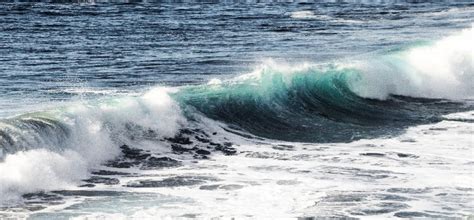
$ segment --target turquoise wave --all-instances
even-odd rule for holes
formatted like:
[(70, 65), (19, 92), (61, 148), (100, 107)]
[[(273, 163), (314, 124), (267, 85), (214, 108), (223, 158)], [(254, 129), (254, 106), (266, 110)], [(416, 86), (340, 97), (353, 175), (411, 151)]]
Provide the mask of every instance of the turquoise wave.
[(276, 68), (267, 67), (256, 73), (228, 81), (205, 85), (185, 87), (173, 96), (189, 111), (197, 111), (213, 119), (230, 124), (235, 128), (244, 130), (258, 136), (288, 141), (319, 142), (343, 142), (383, 135), (396, 135), (409, 125), (435, 122), (441, 120), (440, 116), (455, 109), (458, 111), (461, 104), (441, 99), (414, 98), (403, 96), (391, 95), (385, 100), (372, 99), (362, 97), (353, 92), (352, 86), (362, 80), (363, 73), (354, 68), (341, 68), (333, 65), (304, 68), (292, 71), (280, 71)]

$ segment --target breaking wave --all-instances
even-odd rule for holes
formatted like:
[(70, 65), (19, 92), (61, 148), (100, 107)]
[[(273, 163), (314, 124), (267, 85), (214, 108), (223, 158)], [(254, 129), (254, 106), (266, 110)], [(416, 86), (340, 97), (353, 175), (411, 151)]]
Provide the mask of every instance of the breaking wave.
[(358, 139), (393, 135), (412, 125), (440, 121), (442, 115), (454, 112), (473, 110), (473, 106), (466, 104), (463, 100), (472, 98), (474, 94), (473, 30), (469, 29), (432, 43), (362, 59), (328, 64), (314, 64), (284, 65), (269, 61), (263, 64), (251, 73), (227, 80), (211, 80), (207, 85), (187, 86), (176, 88), (156, 88), (140, 96), (104, 99), (67, 106), (47, 111), (27, 114), (0, 120), (0, 192), (3, 201), (14, 199), (23, 193), (65, 187), (85, 178), (91, 168), (120, 155), (120, 145), (143, 146), (150, 142), (159, 147), (163, 137), (173, 137), (181, 128), (185, 128), (200, 115), (217, 121), (229, 131), (247, 132), (259, 137), (289, 141), (320, 142), (346, 142)]

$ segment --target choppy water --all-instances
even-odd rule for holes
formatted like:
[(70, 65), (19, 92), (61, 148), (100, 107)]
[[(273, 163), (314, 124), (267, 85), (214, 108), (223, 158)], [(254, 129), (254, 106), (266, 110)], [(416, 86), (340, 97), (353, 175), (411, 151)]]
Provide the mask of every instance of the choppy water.
[(129, 218), (177, 217), (188, 218), (230, 217), (245, 218), (290, 218), (311, 217), (362, 218), (465, 217), (473, 214), (473, 160), (474, 34), (473, 29), (474, 5), (471, 1), (431, 2), (328, 1), (324, 2), (245, 2), (147, 2), (68, 2), (4, 3), (0, 4), (0, 130), (0, 217), (30, 217), (36, 219), (84, 217)]

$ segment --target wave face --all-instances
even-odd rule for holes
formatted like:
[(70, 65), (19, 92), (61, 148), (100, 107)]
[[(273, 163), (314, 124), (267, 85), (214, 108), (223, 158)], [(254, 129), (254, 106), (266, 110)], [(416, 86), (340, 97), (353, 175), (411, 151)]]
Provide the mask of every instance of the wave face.
[(323, 70), (319, 68), (307, 68), (287, 74), (266, 65), (258, 74), (250, 76), (233, 81), (210, 85), (186, 88), (176, 95), (181, 102), (191, 106), (211, 118), (231, 124), (258, 136), (287, 141), (322, 142), (343, 142), (387, 134), (393, 134), (410, 125), (435, 122), (441, 120), (440, 115), (453, 111), (459, 110), (462, 104), (439, 99), (415, 98), (393, 95), (384, 100), (365, 98), (361, 97), (351, 90), (351, 83), (361, 80), (361, 73), (354, 69), (329, 67)]
[(405, 50), (340, 64), (313, 65), (305, 64), (297, 66), (278, 65), (270, 60), (254, 72), (228, 81), (213, 80), (208, 85), (194, 86), (182, 89), (176, 96), (185, 106), (189, 105), (211, 118), (226, 122), (259, 136), (280, 140), (314, 142), (342, 142), (382, 135), (394, 134), (409, 125), (439, 121), (441, 115), (459, 110), (464, 105), (441, 98), (462, 99), (472, 97), (474, 90), (473, 78), (474, 74), (472, 49), (469, 43), (472, 30), (466, 30), (457, 35), (451, 36), (434, 43)]

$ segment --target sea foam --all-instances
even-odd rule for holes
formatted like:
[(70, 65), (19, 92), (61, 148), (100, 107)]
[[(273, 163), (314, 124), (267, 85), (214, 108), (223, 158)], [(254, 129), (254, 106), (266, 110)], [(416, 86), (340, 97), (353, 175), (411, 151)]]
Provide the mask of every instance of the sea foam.
[(416, 97), (461, 99), (474, 97), (474, 29), (467, 29), (424, 46), (419, 46), (382, 56), (377, 59), (372, 59), (358, 62), (352, 65), (354, 68), (358, 69), (362, 72), (360, 81), (352, 82), (352, 89), (358, 94), (364, 97), (373, 98), (384, 99), (393, 94)]
[[(120, 152), (119, 145), (124, 144), (131, 144), (135, 147), (140, 147), (140, 143), (133, 139), (138, 135), (151, 129), (159, 136), (172, 136), (185, 121), (178, 106), (168, 94), (169, 89), (158, 87), (147, 92), (139, 97), (127, 97), (109, 100), (104, 100), (98, 103), (77, 103), (59, 110), (53, 110), (48, 115), (54, 115), (54, 119), (47, 121), (47, 123), (57, 123), (64, 127), (64, 139), (56, 139), (61, 134), (55, 134), (50, 132), (42, 133), (33, 130), (45, 130), (44, 126), (49, 126), (40, 123), (35, 126), (18, 128), (18, 132), (9, 133), (10, 144), (9, 149), (16, 148), (18, 152), (4, 153), (3, 160), (0, 164), (0, 202), (5, 203), (17, 200), (21, 194), (37, 191), (66, 188), (75, 184), (80, 180), (86, 178), (89, 174), (90, 169), (118, 156)], [(20, 119), (11, 119), (9, 123), (0, 128), (2, 132), (11, 131)], [(34, 114), (22, 117), (36, 118)], [(28, 128), (34, 131), (24, 130)]]

